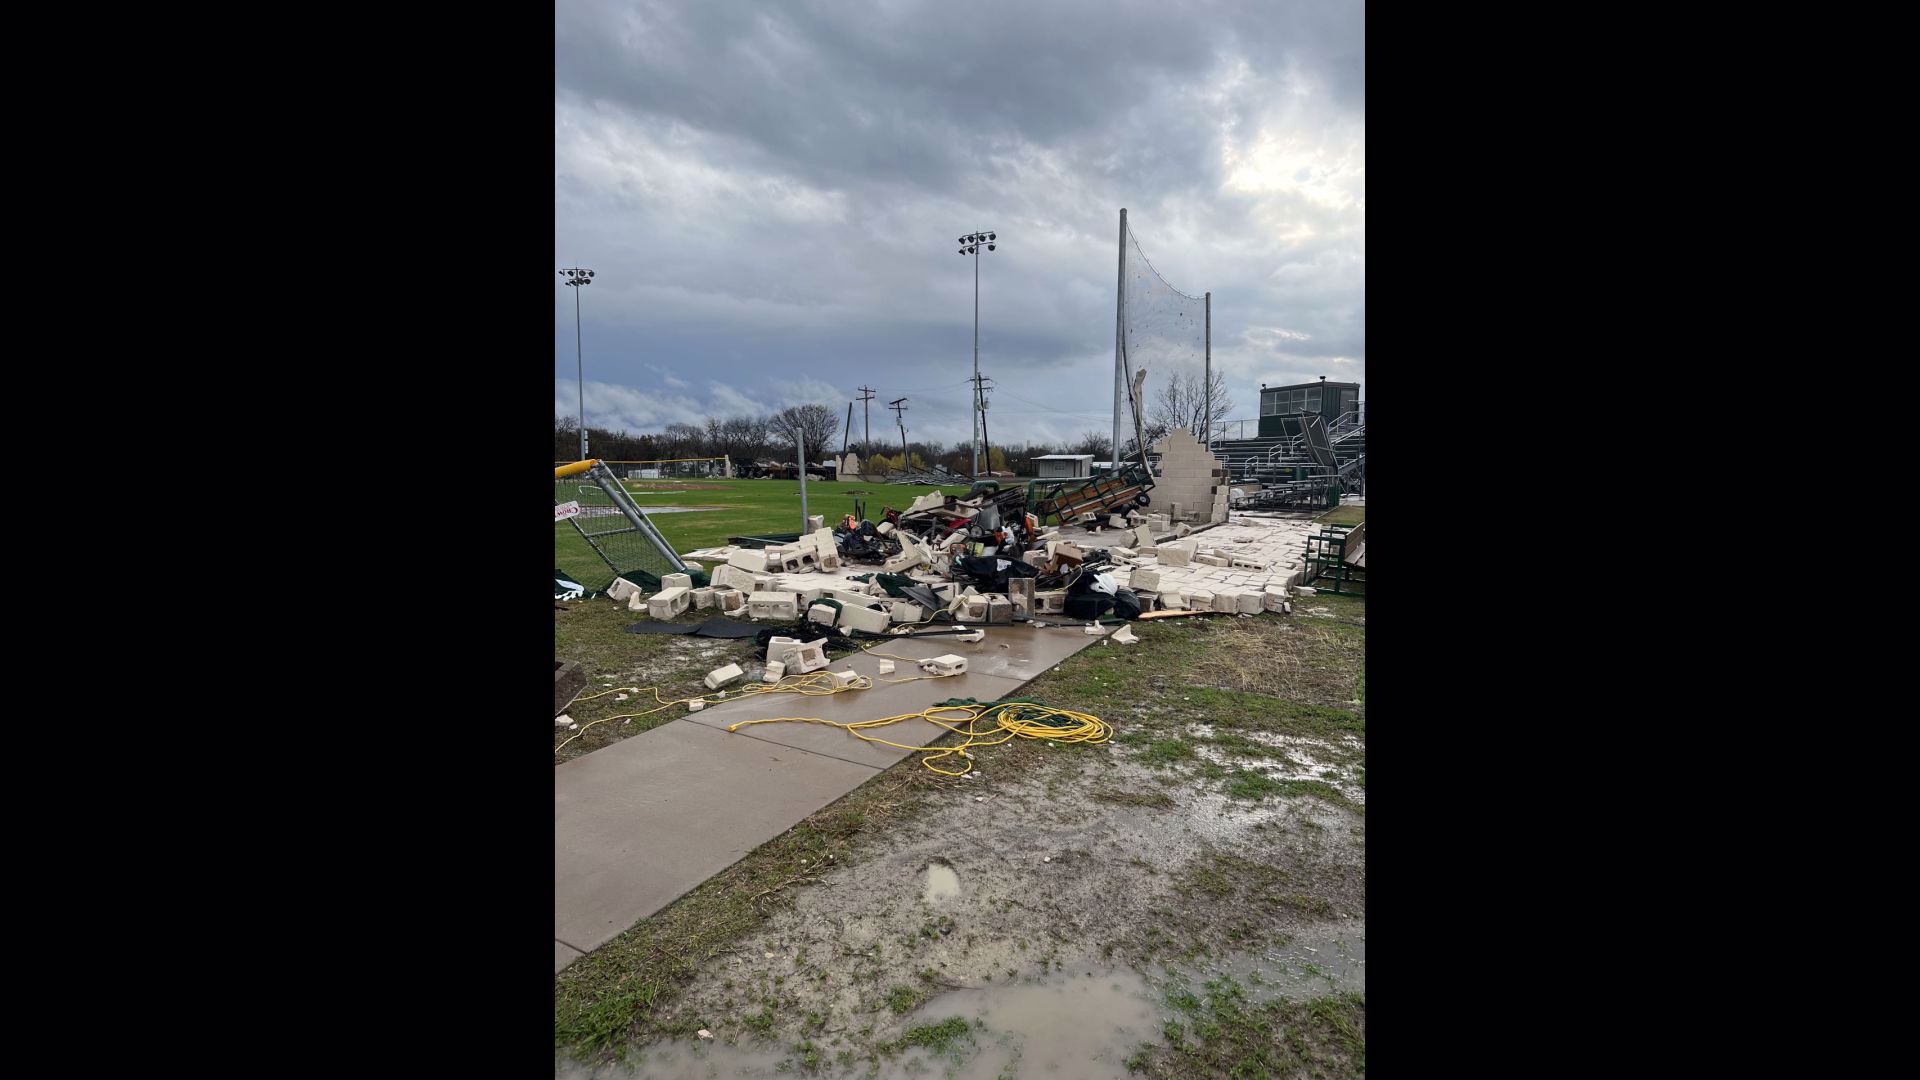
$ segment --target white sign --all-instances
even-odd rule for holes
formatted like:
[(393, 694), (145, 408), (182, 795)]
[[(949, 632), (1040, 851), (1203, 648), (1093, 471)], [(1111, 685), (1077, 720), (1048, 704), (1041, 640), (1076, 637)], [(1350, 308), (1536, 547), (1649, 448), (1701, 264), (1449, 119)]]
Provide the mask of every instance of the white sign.
[(570, 501), (554, 506), (555, 515), (554, 519), (556, 523), (562, 520), (576, 516), (581, 512), (581, 507), (578, 501)]

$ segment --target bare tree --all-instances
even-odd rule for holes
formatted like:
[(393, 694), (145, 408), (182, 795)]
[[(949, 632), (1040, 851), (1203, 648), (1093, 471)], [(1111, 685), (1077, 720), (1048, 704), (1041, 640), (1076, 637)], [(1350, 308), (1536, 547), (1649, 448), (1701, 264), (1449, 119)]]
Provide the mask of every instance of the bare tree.
[[(1205, 442), (1212, 423), (1225, 419), (1232, 409), (1232, 401), (1227, 392), (1223, 375), (1216, 371), (1212, 377), (1213, 390), (1210, 410), (1202, 374), (1194, 372), (1176, 373), (1156, 392), (1150, 415), (1153, 424), (1161, 428), (1161, 434), (1174, 427), (1183, 427), (1197, 439)], [(1157, 437), (1149, 430), (1149, 440)]]
[(772, 427), (790, 446), (796, 442), (804, 445), (807, 460), (811, 463), (824, 460), (833, 437), (838, 433), (842, 419), (831, 409), (818, 403), (788, 407), (770, 419)]
[(1109, 460), (1112, 448), (1110, 434), (1090, 429), (1081, 436), (1079, 442), (1065, 451), (1076, 454), (1091, 454), (1100, 460)]

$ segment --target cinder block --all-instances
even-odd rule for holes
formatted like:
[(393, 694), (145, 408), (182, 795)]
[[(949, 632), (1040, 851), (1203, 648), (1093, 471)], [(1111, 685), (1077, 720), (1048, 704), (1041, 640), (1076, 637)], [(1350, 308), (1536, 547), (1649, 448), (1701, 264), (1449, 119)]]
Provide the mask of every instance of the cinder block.
[(824, 515), (812, 515), (807, 518), (807, 526), (809, 530), (817, 530), (824, 527)]
[(920, 622), (927, 618), (928, 612), (916, 602), (902, 600), (894, 603), (888, 611), (890, 621), (896, 623)]
[(1174, 525), (1173, 530), (1176, 536), (1183, 537), (1192, 533), (1193, 531), (1187, 524), (1181, 522)]
[(1279, 613), (1283, 611), (1287, 598), (1287, 594), (1283, 588), (1268, 586), (1261, 596), (1262, 606), (1265, 611)]
[(1189, 608), (1196, 610), (1212, 610), (1214, 595), (1210, 590), (1182, 590), (1182, 596)]
[(840, 611), (839, 627), (844, 631), (858, 630), (876, 634), (885, 634), (890, 627), (891, 623), (888, 613), (874, 608), (849, 604)]
[(840, 569), (842, 564), (838, 554), (830, 552), (819, 555), (819, 569), (826, 571), (835, 571)]
[(1112, 528), (1117, 529), (1123, 529), (1127, 527), (1126, 521), (1120, 514), (1109, 514), (1107, 517), (1107, 525)]
[(1066, 596), (1066, 591), (1062, 589), (1054, 590), (1039, 590), (1034, 593), (1033, 598), (1034, 605), (1033, 612), (1039, 614), (1058, 614), (1063, 613)]
[(662, 589), (673, 588), (677, 587), (690, 589), (694, 586), (691, 576), (685, 573), (670, 573), (662, 577)]
[(788, 673), (802, 674), (826, 668), (830, 662), (824, 653), (825, 638), (811, 642), (790, 646), (782, 658), (787, 666)]
[(881, 522), (875, 529), (876, 533), (883, 536), (892, 533), (896, 527), (890, 522)]
[(765, 683), (771, 684), (778, 683), (785, 673), (785, 664), (781, 661), (773, 661), (766, 664), (762, 678)]
[(959, 609), (955, 612), (956, 621), (974, 623), (987, 622), (989, 612), (988, 598), (978, 595), (958, 598)]
[(768, 555), (764, 549), (741, 548), (728, 556), (728, 565), (757, 574), (765, 573), (769, 568)]
[(1216, 592), (1213, 597), (1213, 610), (1226, 613), (1235, 613), (1239, 610), (1241, 593), (1236, 590), (1223, 589)]
[(703, 680), (708, 689), (716, 689), (743, 676), (745, 672), (736, 664), (728, 664), (709, 673)]
[(1182, 594), (1176, 588), (1159, 594), (1160, 603), (1168, 610), (1186, 610), (1188, 606)]
[(609, 588), (607, 594), (611, 599), (625, 603), (632, 594), (644, 591), (639, 586), (624, 578), (617, 578)]
[(1191, 545), (1175, 544), (1161, 545), (1156, 552), (1157, 559), (1163, 566), (1180, 567), (1188, 566), (1193, 558), (1193, 550)]
[(1238, 594), (1238, 612), (1249, 614), (1259, 613), (1263, 606), (1263, 594), (1255, 592), (1243, 592)]
[(691, 602), (690, 589), (683, 587), (676, 587), (669, 589), (663, 589), (647, 601), (647, 607), (650, 615), (657, 619), (669, 619), (687, 610)]
[(1010, 600), (1004, 596), (994, 595), (987, 597), (986, 622), (990, 624), (1008, 624), (1012, 623), (1013, 608)]
[(1144, 590), (1158, 590), (1161, 578), (1159, 571), (1148, 568), (1136, 568), (1131, 573), (1129, 579), (1129, 588), (1136, 591)]
[(811, 604), (807, 609), (807, 621), (828, 627), (834, 626), (839, 617), (840, 609), (823, 604)]
[(1021, 556), (1022, 561), (1031, 566), (1038, 568), (1044, 567), (1048, 560), (1048, 554), (1044, 548), (1037, 548), (1024, 552)]
[(754, 619), (769, 618), (790, 620), (798, 617), (798, 596), (790, 591), (765, 590), (752, 593), (748, 598), (748, 617)]
[(691, 589), (692, 605), (697, 611), (715, 607), (715, 590), (710, 586)]
[(1133, 531), (1140, 548), (1151, 548), (1155, 546), (1156, 536), (1154, 529), (1149, 525), (1137, 526)]
[(718, 564), (710, 576), (712, 583), (717, 587), (733, 588), (745, 592), (753, 591), (755, 574), (729, 563)]
[(743, 612), (747, 605), (747, 594), (735, 589), (727, 588), (722, 589), (716, 588), (714, 594), (715, 600), (719, 610), (723, 613)]
[(796, 590), (797, 607), (802, 609), (821, 599), (827, 591), (824, 586), (810, 586), (805, 588)]
[(1308, 596), (1317, 595), (1317, 589), (1307, 586), (1293, 586), (1294, 590), (1299, 595)]
[(1036, 581), (1030, 578), (1009, 578), (1007, 596), (1016, 615), (1031, 615), (1034, 607), (1033, 597), (1036, 590)]
[(1231, 565), (1231, 559), (1221, 556), (1206, 554), (1194, 555), (1193, 561), (1205, 565), (1219, 567), (1227, 567)]
[(628, 595), (628, 610), (635, 612), (647, 611), (644, 595), (642, 592), (636, 589)]

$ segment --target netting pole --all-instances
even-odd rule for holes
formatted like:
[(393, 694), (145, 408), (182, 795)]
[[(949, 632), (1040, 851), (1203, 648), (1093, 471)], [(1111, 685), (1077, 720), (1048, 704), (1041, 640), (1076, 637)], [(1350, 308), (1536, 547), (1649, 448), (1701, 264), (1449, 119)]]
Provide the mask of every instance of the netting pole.
[(1124, 311), (1126, 227), (1127, 209), (1121, 207), (1119, 219), (1119, 243), (1116, 300), (1116, 336), (1114, 374), (1114, 393), (1112, 443), (1110, 454), (1110, 470), (1117, 472), (1119, 467), (1122, 396), (1124, 392), (1122, 369), (1122, 339)]
[(1213, 441), (1213, 433), (1211, 415), (1210, 310), (1210, 301), (1211, 295), (1210, 291), (1204, 295), (1205, 311), (1205, 355), (1203, 379), (1204, 391), (1204, 417), (1203, 422), (1207, 436), (1203, 443), (1210, 449)]
[(806, 459), (803, 436), (796, 431), (796, 443), (797, 459), (799, 467), (800, 498), (802, 517), (800, 532), (804, 537), (808, 532), (808, 509), (806, 487)]

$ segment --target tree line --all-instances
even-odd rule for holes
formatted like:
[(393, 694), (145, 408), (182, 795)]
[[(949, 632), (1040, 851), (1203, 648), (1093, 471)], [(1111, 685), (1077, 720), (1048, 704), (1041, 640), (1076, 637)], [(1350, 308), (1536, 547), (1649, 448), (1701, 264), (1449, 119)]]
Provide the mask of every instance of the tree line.
[[(855, 432), (842, 437), (842, 416), (826, 405), (806, 404), (762, 416), (706, 417), (701, 423), (675, 422), (656, 433), (633, 434), (588, 425), (589, 452), (593, 457), (619, 461), (635, 461), (727, 457), (740, 469), (761, 462), (792, 464), (797, 443), (804, 443), (809, 465), (838, 457), (843, 446), (861, 457), (867, 471), (905, 468), (926, 469), (939, 465), (959, 474), (972, 471), (972, 452), (966, 443), (950, 445), (937, 441), (911, 440), (905, 445), (880, 437), (885, 429), (876, 427), (870, 460)], [(1215, 373), (1212, 409), (1207, 410), (1199, 374), (1174, 375), (1156, 394), (1144, 426), (1150, 445), (1174, 427), (1184, 427), (1200, 438), (1207, 412), (1216, 421), (1226, 418), (1232, 406), (1221, 376)], [(1034, 458), (1050, 454), (1090, 454), (1097, 460), (1110, 460), (1111, 434), (1089, 429), (1076, 441), (990, 446), (989, 469), (1024, 476), (1035, 475)], [(564, 415), (554, 420), (555, 461), (572, 461), (579, 455), (578, 418)], [(1122, 452), (1131, 459), (1138, 456), (1130, 422), (1122, 430)]]

